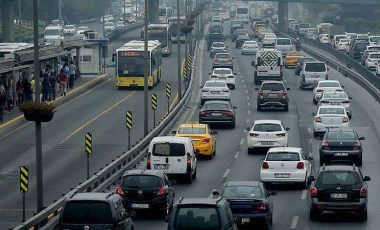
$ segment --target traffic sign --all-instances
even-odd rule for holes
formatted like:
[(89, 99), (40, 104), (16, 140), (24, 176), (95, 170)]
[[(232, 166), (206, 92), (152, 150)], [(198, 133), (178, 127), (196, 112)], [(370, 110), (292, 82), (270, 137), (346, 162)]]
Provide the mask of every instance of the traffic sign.
[(132, 123), (133, 125), (132, 120), (132, 113), (131, 111), (127, 111), (126, 114), (126, 127), (130, 130), (132, 127)]
[(155, 110), (157, 109), (157, 98), (156, 94), (152, 94), (152, 109)]
[(169, 98), (171, 97), (171, 84), (170, 83), (166, 83), (166, 97)]
[(85, 151), (87, 156), (91, 155), (92, 153), (93, 148), (92, 147), (92, 134), (90, 133), (86, 133), (85, 136)]
[(28, 187), (29, 175), (29, 171), (28, 166), (21, 166), (20, 169), (20, 192), (24, 193), (28, 192)]

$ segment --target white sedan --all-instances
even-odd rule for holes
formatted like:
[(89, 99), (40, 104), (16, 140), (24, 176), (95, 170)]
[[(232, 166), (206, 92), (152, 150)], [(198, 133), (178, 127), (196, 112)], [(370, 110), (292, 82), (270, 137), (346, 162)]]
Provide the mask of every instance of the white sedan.
[(86, 31), (90, 29), (86, 26), (82, 26), (77, 29), (77, 34), (84, 34), (85, 30)]
[(212, 73), (211, 75), (211, 79), (214, 80), (222, 80), (226, 82), (227, 86), (231, 89), (235, 89), (235, 77), (236, 73), (232, 73), (234, 72), (229, 68), (215, 68)]
[(259, 50), (259, 46), (257, 42), (255, 41), (251, 41), (252, 40), (248, 41), (245, 41), (241, 48), (242, 49), (241, 53), (244, 55), (245, 54), (257, 54), (255, 53)]
[(375, 69), (377, 64), (380, 59), (380, 52), (375, 52), (377, 53), (370, 53), (369, 52), (368, 57), (365, 61), (365, 67), (369, 69), (369, 70), (373, 70)]
[(316, 139), (319, 135), (323, 135), (326, 131), (327, 129), (332, 128), (349, 127), (350, 125), (349, 118), (346, 111), (345, 107), (341, 106), (333, 106), (327, 105), (329, 106), (319, 106), (318, 109), (317, 113), (311, 113), (314, 117), (313, 126), (313, 134)]
[(345, 107), (347, 114), (350, 120), (352, 117), (352, 112), (350, 107), (351, 105), (351, 100), (352, 98), (348, 96), (346, 92), (332, 91), (329, 92), (325, 92), (323, 93), (321, 98), (318, 103), (320, 105), (318, 106), (329, 105), (334, 105), (341, 106)]
[(111, 32), (115, 30), (115, 26), (113, 22), (105, 22), (104, 27), (105, 32)]
[(225, 100), (230, 101), (231, 96), (230, 91), (225, 81), (219, 80), (209, 80), (208, 82), (207, 80), (201, 90), (201, 104), (203, 105), (205, 101), (210, 100)]
[(302, 148), (290, 147), (278, 147), (269, 149), (263, 162), (260, 171), (260, 179), (264, 184), (268, 186), (272, 183), (296, 183), (301, 185), (303, 189), (308, 187), (308, 183), (307, 177), (311, 175), (312, 169), (312, 164), (308, 161), (314, 158), (310, 157), (303, 152)]
[(285, 127), (280, 120), (255, 120), (253, 126), (245, 128), (248, 131), (247, 136), (248, 153), (253, 153), (254, 149), (259, 148), (284, 147), (288, 145), (288, 132), (289, 128)]
[(350, 43), (350, 39), (340, 39), (338, 43), (336, 49), (337, 47), (337, 50), (342, 52), (346, 52), (346, 48), (349, 44)]
[(320, 80), (315, 88), (314, 86), (313, 93), (313, 103), (316, 104), (317, 104), (322, 95), (323, 92), (332, 91), (343, 92), (343, 87), (341, 86), (339, 81), (335, 80), (321, 80), (321, 82)]
[(66, 25), (63, 30), (64, 35), (75, 35), (76, 33), (76, 27), (73, 25)]

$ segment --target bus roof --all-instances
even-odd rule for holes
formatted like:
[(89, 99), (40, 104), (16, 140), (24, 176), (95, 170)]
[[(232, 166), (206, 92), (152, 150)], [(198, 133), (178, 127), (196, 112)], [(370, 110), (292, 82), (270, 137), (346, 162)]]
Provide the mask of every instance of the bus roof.
[[(124, 44), (124, 45), (116, 50), (116, 52), (119, 51), (144, 51), (144, 41), (139, 41), (135, 40)], [(151, 51), (161, 46), (158, 40), (149, 40), (148, 43), (148, 51)]]
[(149, 24), (148, 26), (148, 30), (150, 27), (169, 27), (170, 25), (166, 23), (157, 23), (153, 24)]

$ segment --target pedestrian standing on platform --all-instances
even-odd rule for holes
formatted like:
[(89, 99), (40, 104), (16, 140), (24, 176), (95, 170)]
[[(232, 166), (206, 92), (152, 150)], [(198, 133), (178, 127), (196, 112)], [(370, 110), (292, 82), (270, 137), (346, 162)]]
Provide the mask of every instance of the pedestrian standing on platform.
[(74, 86), (74, 82), (77, 68), (72, 61), (71, 63), (70, 61), (69, 70), (69, 84), (68, 88), (71, 89), (73, 89)]
[(11, 87), (7, 86), (9, 87), (6, 87), (5, 91), (6, 103), (6, 108), (8, 112), (8, 113), (12, 113), (11, 112), (14, 106), (14, 104), (12, 96), (12, 92)]
[(23, 103), (24, 99), (24, 89), (23, 91), (21, 76), (18, 81), (17, 80), (16, 84), (17, 100), (16, 105), (19, 106)]
[(57, 80), (55, 76), (51, 73), (48, 78), (50, 88), (49, 89), (49, 101), (57, 99), (56, 98), (56, 90)]
[(66, 96), (67, 81), (68, 79), (67, 75), (64, 73), (64, 69), (61, 69), (60, 74), (58, 76), (59, 87), (59, 91), (61, 95), (62, 96)]
[(33, 99), (32, 94), (32, 90), (31, 85), (27, 77), (25, 76), (22, 81), (22, 86), (23, 88), (25, 101), (32, 101)]
[(48, 101), (49, 92), (50, 88), (50, 85), (48, 80), (48, 76), (45, 74), (42, 81), (42, 101), (44, 102)]
[(3, 123), (4, 121), (4, 111), (6, 103), (6, 99), (5, 95), (1, 90), (0, 93), (0, 122)]

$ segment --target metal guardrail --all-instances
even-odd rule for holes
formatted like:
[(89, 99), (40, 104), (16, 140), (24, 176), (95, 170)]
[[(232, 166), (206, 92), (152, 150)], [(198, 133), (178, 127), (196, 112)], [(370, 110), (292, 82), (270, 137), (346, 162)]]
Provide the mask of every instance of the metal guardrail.
[[(42, 228), (45, 229), (50, 229), (50, 227), (43, 227), (43, 225), (54, 225), (55, 223), (47, 223), (53, 218), (55, 222), (58, 220), (57, 216), (58, 216), (66, 200), (74, 194), (82, 192), (101, 191), (113, 184), (117, 179), (121, 177), (123, 173), (141, 161), (146, 155), (145, 149), (153, 138), (160, 135), (161, 133), (165, 133), (172, 128), (177, 120), (186, 108), (186, 105), (190, 98), (192, 87), (189, 87), (179, 102), (175, 104), (174, 108), (171, 109), (151, 132), (128, 151), (123, 154), (124, 155), (119, 156), (104, 168), (102, 169), (89, 179), (82, 183), (58, 200), (34, 216), (18, 226), (13, 230), (25, 230)], [(194, 72), (193, 70), (189, 85), (192, 85), (194, 77), (193, 76)], [(196, 52), (194, 52), (194, 59), (192, 69), (194, 69), (194, 65), (196, 62)], [(196, 51), (197, 44), (195, 48)]]
[(142, 28), (144, 24), (143, 22), (137, 22), (132, 24), (131, 24), (119, 29), (117, 29), (106, 35), (106, 39), (107, 38), (111, 41), (117, 40), (118, 38), (126, 33), (139, 28)]

